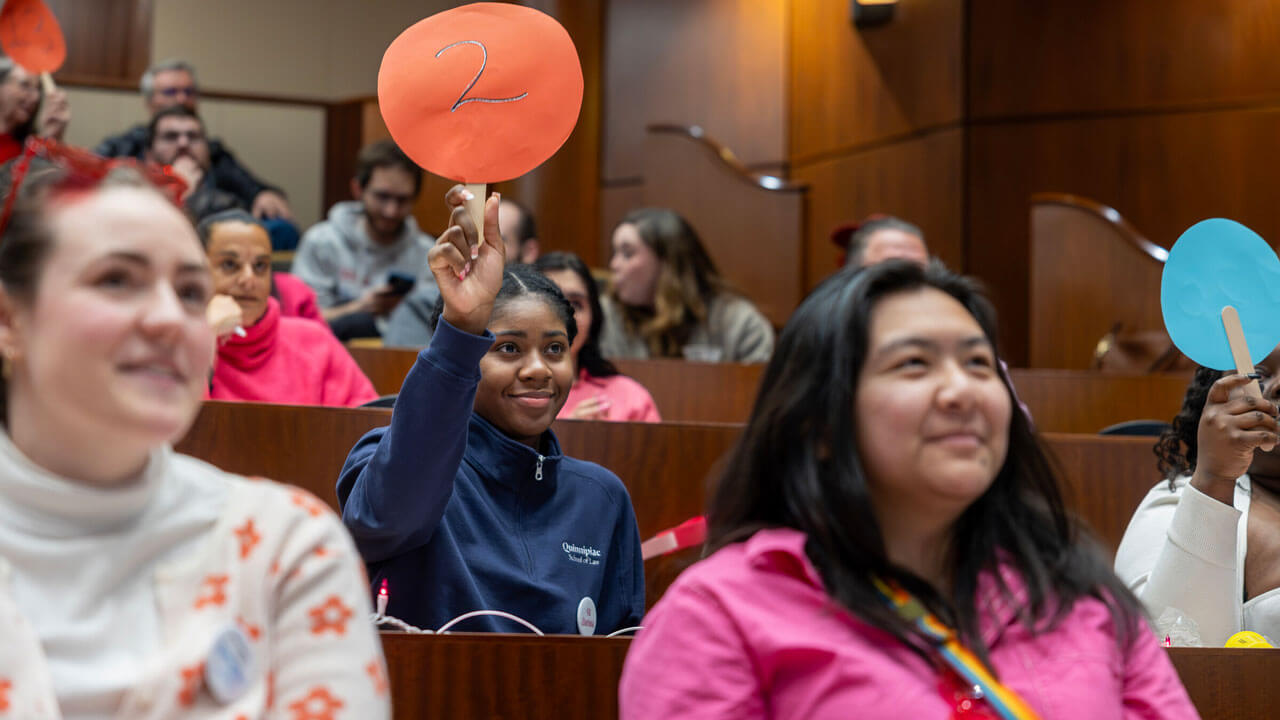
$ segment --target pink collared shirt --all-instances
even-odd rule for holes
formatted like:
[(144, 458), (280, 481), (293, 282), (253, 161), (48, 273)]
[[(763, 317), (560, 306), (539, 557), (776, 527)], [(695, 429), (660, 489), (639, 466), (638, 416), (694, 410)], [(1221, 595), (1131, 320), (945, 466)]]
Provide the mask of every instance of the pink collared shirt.
[(569, 393), (565, 403), (557, 417), (562, 419), (570, 418), (574, 409), (587, 398), (601, 397), (609, 402), (601, 419), (613, 421), (650, 422), (662, 422), (651, 395), (640, 383), (629, 377), (621, 374), (605, 377), (592, 376), (582, 369)]
[[(622, 720), (697, 718), (844, 720), (855, 717), (922, 720), (951, 718), (956, 706), (939, 692), (939, 672), (927, 661), (888, 634), (834, 606), (804, 551), (805, 535), (790, 529), (761, 530), (747, 541), (726, 547), (683, 573), (646, 617), (627, 657), (619, 689)], [(1008, 603), (992, 602), (980, 625), (1000, 680), (1017, 693), (1046, 720), (1184, 719), (1198, 716), (1165, 652), (1145, 625), (1127, 652), (1116, 641), (1110, 611), (1099, 600), (1080, 600), (1055, 630), (1033, 636), (1020, 624)]]

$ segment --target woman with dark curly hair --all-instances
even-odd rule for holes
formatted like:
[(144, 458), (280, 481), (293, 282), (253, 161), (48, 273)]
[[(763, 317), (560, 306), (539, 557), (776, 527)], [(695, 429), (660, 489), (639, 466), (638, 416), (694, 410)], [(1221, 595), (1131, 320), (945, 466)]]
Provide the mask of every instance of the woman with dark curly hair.
[(1275, 401), (1280, 393), (1280, 351), (1279, 347), (1258, 366), (1253, 377), (1260, 380), (1264, 397), (1257, 401), (1241, 392), (1249, 377), (1199, 367), (1188, 388), (1180, 412), (1155, 447), (1163, 480), (1150, 491), (1134, 514), (1116, 555), (1116, 571), (1161, 625), (1168, 625), (1179, 615), (1194, 622), (1202, 645), (1221, 646), (1237, 630), (1254, 630), (1280, 641), (1280, 468)]

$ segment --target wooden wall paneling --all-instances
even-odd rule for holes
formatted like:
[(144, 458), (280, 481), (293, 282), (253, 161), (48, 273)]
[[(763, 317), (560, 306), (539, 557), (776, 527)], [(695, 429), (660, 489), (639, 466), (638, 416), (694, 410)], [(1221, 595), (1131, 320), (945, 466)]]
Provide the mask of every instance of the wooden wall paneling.
[[(1018, 367), (1028, 365), (1029, 311), (1029, 247), (1027, 214), (1030, 195), (1037, 192), (1060, 192), (1087, 197), (1114, 208), (1153, 243), (1167, 247), (1189, 226), (1208, 217), (1227, 217), (1245, 223), (1274, 244), (1280, 237), (1280, 216), (1275, 211), (1275, 168), (1280, 166), (1280, 111), (1269, 108), (1094, 118), (1061, 119), (1021, 123), (978, 123), (969, 128), (966, 176), (968, 181), (966, 269), (986, 282), (1001, 317), (1001, 341), (1009, 362)], [(1065, 271), (1094, 272), (1093, 267), (1083, 266)]]
[(366, 126), (366, 100), (356, 100), (332, 103), (326, 106), (325, 131), (325, 145), (323, 213), (327, 214), (328, 210), (336, 203), (352, 199), (351, 180), (355, 175), (356, 155), (364, 143), (364, 134)]
[(1250, 720), (1273, 716), (1280, 703), (1280, 684), (1273, 681), (1280, 671), (1280, 652), (1255, 649), (1173, 647), (1168, 649), (1169, 656), (1201, 717), (1216, 720)]
[(697, 124), (732, 149), (748, 166), (782, 162), (786, 159), (787, 3), (782, 0), (610, 0), (607, 5), (604, 55), (602, 176), (607, 182), (641, 177), (643, 172), (646, 126), (657, 123)]
[(786, 185), (778, 189), (767, 189), (724, 158), (725, 149), (704, 137), (689, 136), (683, 128), (651, 126), (646, 143), (644, 199), (646, 205), (668, 207), (681, 214), (694, 228), (720, 273), (759, 308), (777, 326), (783, 325), (803, 296), (804, 186)]
[(67, 49), (66, 61), (55, 77), (59, 82), (88, 83), (99, 82), (136, 89), (141, 76), (151, 62), (153, 0), (45, 0), (48, 6), (58, 20), (63, 32)]
[(612, 253), (611, 240), (613, 231), (622, 218), (630, 211), (644, 206), (644, 183), (638, 179), (634, 181), (603, 184), (600, 194), (601, 211), (597, 240), (600, 251), (600, 260), (596, 267), (607, 267)]
[(556, 18), (565, 26), (577, 48), (584, 78), (583, 102), (577, 123), (571, 135), (557, 153), (535, 170), (517, 179), (496, 185), (493, 189), (518, 201), (532, 211), (536, 220), (542, 252), (557, 250), (577, 253), (591, 267), (607, 261), (607, 256), (601, 257), (598, 234), (600, 209), (601, 74), (604, 10), (599, 0), (525, 0), (522, 4), (536, 8)]
[(824, 278), (837, 270), (840, 251), (830, 240), (830, 232), (839, 226), (857, 221), (873, 213), (893, 214), (920, 226), (932, 253), (953, 268), (964, 269), (963, 156), (963, 132), (958, 129), (950, 129), (860, 152), (796, 166), (791, 174), (794, 181), (808, 185), (808, 230), (804, 244), (807, 271), (804, 290), (811, 290)]
[(847, 152), (854, 146), (898, 137), (913, 131), (958, 123), (963, 113), (963, 3), (946, 0), (901, 0), (892, 21), (884, 26), (856, 29), (850, 20), (849, 0), (805, 0), (791, 3), (790, 97), (788, 101), (789, 153), (792, 162), (806, 162), (834, 152)]
[(1254, 0), (1170, 0), (1156, 4), (1139, 0), (1089, 0), (1085, 2), (1025, 2), (1021, 0), (984, 0), (964, 4), (969, 14), (969, 92), (971, 117), (981, 118), (1049, 113), (1090, 113), (1214, 103), (1252, 102), (1265, 98), (1273, 102), (1280, 93), (1280, 67), (1275, 63), (1273, 48), (1280, 44), (1280, 3)]
[(1122, 332), (1164, 330), (1159, 291), (1166, 250), (1150, 243), (1112, 209), (1074, 196), (1040, 194), (1033, 196), (1031, 205), (1030, 318), (1030, 367), (1090, 369), (1098, 341), (1118, 323), (1123, 323)]

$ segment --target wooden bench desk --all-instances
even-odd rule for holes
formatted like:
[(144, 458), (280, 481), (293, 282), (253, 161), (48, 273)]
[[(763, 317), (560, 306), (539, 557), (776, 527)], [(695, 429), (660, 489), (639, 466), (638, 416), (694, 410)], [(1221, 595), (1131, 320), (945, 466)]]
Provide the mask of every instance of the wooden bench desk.
[[(440, 719), (607, 720), (618, 717), (617, 688), (630, 639), (619, 638), (483, 634), (411, 635), (383, 632), (382, 639), (388, 662), (395, 718), (407, 720), (427, 717)], [(1280, 704), (1280, 685), (1272, 680), (1280, 674), (1280, 651), (1195, 648), (1169, 648), (1170, 657), (1200, 714), (1208, 720), (1243, 720), (1275, 717)]]

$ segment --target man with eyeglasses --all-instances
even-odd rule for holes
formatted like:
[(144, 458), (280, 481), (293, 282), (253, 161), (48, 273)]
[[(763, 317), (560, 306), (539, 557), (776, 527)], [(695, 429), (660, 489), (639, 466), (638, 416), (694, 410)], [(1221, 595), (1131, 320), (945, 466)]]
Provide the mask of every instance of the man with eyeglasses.
[(390, 140), (373, 142), (360, 151), (350, 187), (355, 200), (339, 202), (330, 209), (327, 219), (311, 227), (302, 237), (291, 271), (314, 290), (322, 313), (339, 339), (380, 336), (385, 328), (387, 316), (416, 284), (418, 290), (434, 289), (435, 281), (427, 265), (427, 252), (436, 240), (419, 229), (411, 211), (422, 187), (423, 171)]
[[(260, 218), (289, 220), (293, 216), (288, 202), (280, 190), (264, 183), (245, 169), (219, 140), (206, 138), (209, 160), (206, 168), (213, 178), (218, 188), (235, 195), (241, 205)], [(152, 118), (163, 109), (178, 106), (196, 113), (198, 94), (194, 68), (183, 60), (168, 60), (152, 66), (142, 76), (140, 87), (148, 113)], [(95, 153), (108, 157), (134, 157), (140, 160), (146, 159), (150, 143), (147, 124), (139, 124), (122, 133), (105, 139), (95, 148)]]

